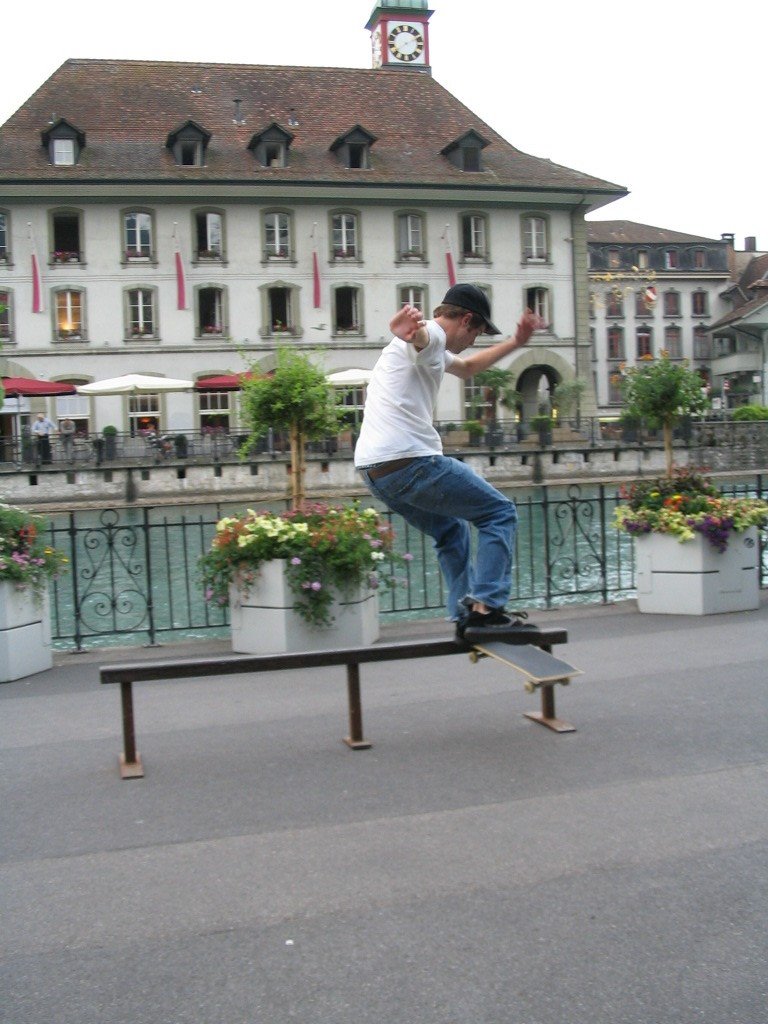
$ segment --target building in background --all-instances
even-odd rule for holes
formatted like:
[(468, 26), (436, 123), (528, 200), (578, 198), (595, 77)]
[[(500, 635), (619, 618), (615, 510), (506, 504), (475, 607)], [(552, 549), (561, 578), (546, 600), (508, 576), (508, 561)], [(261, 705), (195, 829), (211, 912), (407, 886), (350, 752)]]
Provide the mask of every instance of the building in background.
[(729, 311), (712, 323), (713, 349), (713, 383), (721, 398), (722, 403), (727, 409), (742, 404), (755, 404), (768, 405), (768, 253), (758, 253), (755, 237), (745, 239), (745, 250), (733, 254), (733, 277), (721, 296)]
[[(2, 374), (83, 383), (135, 372), (195, 380), (239, 372), (249, 361), (268, 371), (280, 344), (310, 352), (329, 372), (371, 368), (387, 338), (387, 321), (403, 301), (431, 311), (454, 280), (479, 284), (491, 297), (495, 320), (510, 334), (526, 305), (541, 313), (550, 325), (506, 363), (516, 372), (519, 416), (534, 415), (541, 395), (560, 380), (591, 376), (585, 215), (627, 194), (616, 184), (521, 153), (430, 76), (429, 15), (426, 2), (379, 2), (369, 19), (373, 65), (370, 70), (68, 59), (0, 130), (0, 294), (4, 296)], [(91, 431), (109, 424), (133, 433), (149, 422), (159, 430), (197, 430), (213, 422), (231, 430), (237, 422), (237, 391), (210, 390), (96, 399), (70, 396), (58, 411)], [(437, 418), (461, 420), (478, 402), (473, 385), (447, 382), (440, 396)], [(8, 433), (32, 411), (20, 408), (18, 415), (0, 417)], [(591, 388), (581, 401), (584, 414), (597, 411)]]
[(717, 409), (760, 399), (764, 374), (768, 301), (765, 258), (757, 256), (755, 238), (746, 239), (744, 252), (735, 250), (733, 234), (713, 239), (623, 220), (588, 221), (588, 235), (593, 382), (601, 415), (619, 412), (621, 407), (620, 368), (666, 353), (672, 360), (684, 360), (701, 374), (703, 385), (709, 388)]

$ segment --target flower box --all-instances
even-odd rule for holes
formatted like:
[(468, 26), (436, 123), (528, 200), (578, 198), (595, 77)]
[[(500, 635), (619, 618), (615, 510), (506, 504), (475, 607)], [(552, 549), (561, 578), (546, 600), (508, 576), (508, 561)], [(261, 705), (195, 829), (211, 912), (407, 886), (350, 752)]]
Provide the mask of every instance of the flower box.
[(0, 580), (0, 682), (12, 681), (51, 668), (53, 663), (51, 643), (51, 633), (49, 600), (47, 590), (38, 595), (30, 588), (21, 589), (12, 581)]
[(207, 600), (232, 607), (231, 621), (234, 650), (247, 653), (274, 653), (370, 644), (378, 635), (378, 587), (394, 587), (400, 582), (391, 573), (392, 565), (410, 562), (411, 556), (394, 552), (392, 528), (373, 508), (363, 508), (356, 502), (339, 508), (319, 503), (281, 513), (247, 510), (245, 515), (224, 517), (218, 523), (209, 551), (200, 559), (201, 579)]
[(232, 583), (229, 602), (233, 652), (262, 654), (310, 651), (368, 645), (379, 637), (379, 594), (364, 585), (353, 586), (348, 593), (336, 593), (330, 612), (333, 620), (330, 625), (317, 625), (307, 622), (293, 608), (295, 598), (288, 584), (286, 559), (263, 562), (254, 581), (246, 588)]
[(696, 615), (753, 610), (759, 608), (759, 562), (760, 552), (756, 527), (750, 527), (744, 531), (732, 534), (725, 550), (719, 551), (701, 534), (683, 542), (669, 534), (650, 533), (635, 537), (637, 598), (639, 611), (650, 613)]

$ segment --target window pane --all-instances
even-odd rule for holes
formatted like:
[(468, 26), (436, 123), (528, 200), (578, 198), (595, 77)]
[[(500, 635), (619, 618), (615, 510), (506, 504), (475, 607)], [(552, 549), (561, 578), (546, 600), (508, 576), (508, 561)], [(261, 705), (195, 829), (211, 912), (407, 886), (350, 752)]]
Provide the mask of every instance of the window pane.
[(332, 241), (335, 256), (354, 256), (356, 252), (356, 217), (352, 214), (337, 214), (332, 218)]
[(399, 290), (399, 305), (408, 304), (414, 306), (423, 312), (424, 310), (424, 289), (417, 286), (402, 286)]
[(53, 142), (53, 163), (57, 165), (73, 165), (75, 161), (74, 140), (70, 139), (55, 139)]
[(147, 256), (151, 255), (151, 245), (152, 239), (150, 214), (145, 213), (131, 213), (126, 216), (125, 222), (126, 238), (126, 247), (129, 255), (136, 255)]
[(358, 308), (358, 296), (357, 289), (350, 287), (342, 287), (335, 290), (336, 324), (336, 331), (355, 331), (359, 329)]
[(221, 334), (223, 329), (223, 294), (221, 288), (201, 288), (198, 292), (198, 317), (201, 334)]
[(267, 254), (276, 256), (287, 257), (289, 253), (289, 216), (284, 213), (271, 213), (265, 215), (265, 242)]
[(524, 241), (525, 257), (528, 259), (546, 259), (546, 222), (544, 218), (536, 217), (526, 217), (524, 224)]
[(63, 338), (79, 336), (82, 329), (81, 306), (81, 293), (73, 291), (63, 291), (56, 294), (56, 320), (59, 337)]
[(291, 307), (291, 295), (288, 288), (270, 288), (268, 292), (269, 316), (269, 323), (271, 331), (279, 331), (288, 329), (292, 326)]
[(132, 289), (128, 296), (129, 301), (130, 331), (133, 336), (151, 335), (154, 329), (153, 320), (153, 295), (150, 289)]

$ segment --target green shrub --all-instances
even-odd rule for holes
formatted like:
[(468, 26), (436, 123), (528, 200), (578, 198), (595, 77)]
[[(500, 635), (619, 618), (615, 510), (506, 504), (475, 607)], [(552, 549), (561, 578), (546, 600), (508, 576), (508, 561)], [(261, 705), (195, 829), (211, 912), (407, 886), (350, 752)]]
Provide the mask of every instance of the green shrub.
[(733, 421), (759, 421), (768, 420), (768, 407), (755, 405), (745, 405), (736, 408), (732, 414)]

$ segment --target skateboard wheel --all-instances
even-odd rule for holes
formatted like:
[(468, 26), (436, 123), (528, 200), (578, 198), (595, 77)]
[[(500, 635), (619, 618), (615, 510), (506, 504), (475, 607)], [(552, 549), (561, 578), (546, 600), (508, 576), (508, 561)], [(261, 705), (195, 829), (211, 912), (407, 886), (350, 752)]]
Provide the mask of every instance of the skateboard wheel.
[(469, 659), (471, 663), (475, 664), (480, 660), (480, 655), (475, 651), (469, 652)]
[(536, 689), (536, 685), (532, 682), (528, 681), (524, 685), (526, 692), (530, 693), (534, 693)]

